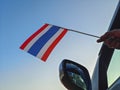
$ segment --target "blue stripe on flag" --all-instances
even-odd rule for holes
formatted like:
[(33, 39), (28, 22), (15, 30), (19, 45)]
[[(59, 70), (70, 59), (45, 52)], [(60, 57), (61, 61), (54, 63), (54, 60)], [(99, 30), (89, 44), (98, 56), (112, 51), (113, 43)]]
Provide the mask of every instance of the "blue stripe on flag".
[(60, 29), (60, 27), (54, 26), (52, 26), (49, 30), (38, 39), (29, 50), (28, 52), (33, 55), (36, 56), (39, 52), (41, 49), (53, 35)]

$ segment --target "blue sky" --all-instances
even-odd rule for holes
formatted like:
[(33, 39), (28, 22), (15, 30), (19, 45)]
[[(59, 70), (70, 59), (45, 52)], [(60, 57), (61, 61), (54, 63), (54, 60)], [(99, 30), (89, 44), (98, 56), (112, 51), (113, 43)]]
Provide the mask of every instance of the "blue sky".
[(89, 71), (89, 72), (91, 76), (95, 65), (101, 44), (96, 43), (96, 38), (91, 37), (71, 32), (68, 32), (58, 45), (56, 47), (51, 54), (47, 61), (48, 62), (43, 62), (37, 58), (19, 49), (20, 45), (33, 33), (41, 27), (44, 23), (48, 23), (80, 31), (100, 36), (105, 32), (106, 32), (109, 26), (111, 20), (114, 13), (114, 11), (119, 0), (64, 0), (0, 0), (0, 39), (1, 43), (0, 52), (0, 90), (56, 90), (65, 90), (65, 89), (61, 84), (59, 80), (59, 74), (58, 70), (60, 62), (64, 59), (70, 59), (75, 61), (85, 66)]

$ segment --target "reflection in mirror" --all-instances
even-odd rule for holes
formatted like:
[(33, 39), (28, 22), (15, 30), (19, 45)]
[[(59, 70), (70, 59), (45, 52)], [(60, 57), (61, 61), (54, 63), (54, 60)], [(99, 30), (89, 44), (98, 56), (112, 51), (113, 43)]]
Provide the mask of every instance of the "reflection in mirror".
[(66, 65), (66, 69), (69, 70), (67, 72), (68, 76), (72, 82), (73, 83), (77, 86), (83, 89), (83, 90), (87, 90), (87, 87), (83, 78), (84, 78), (83, 73), (83, 71), (76, 65), (71, 63), (67, 63)]
[(82, 77), (79, 75), (75, 73), (71, 72), (68, 71), (68, 73), (67, 71), (68, 75), (72, 82), (73, 83), (79, 87), (80, 87), (84, 90), (88, 90), (87, 89), (86, 85)]

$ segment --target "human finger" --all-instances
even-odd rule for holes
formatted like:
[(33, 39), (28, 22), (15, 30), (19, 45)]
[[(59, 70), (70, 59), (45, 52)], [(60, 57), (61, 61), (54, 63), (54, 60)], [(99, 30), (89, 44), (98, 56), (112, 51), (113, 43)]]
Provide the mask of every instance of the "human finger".
[(104, 42), (108, 47), (117, 49), (120, 48), (120, 40), (116, 38), (110, 38), (112, 39), (108, 39), (105, 41)]
[(108, 39), (109, 37), (110, 39), (111, 33), (112, 32), (106, 32), (105, 34), (100, 37), (97, 41), (98, 43), (101, 42), (102, 42)]

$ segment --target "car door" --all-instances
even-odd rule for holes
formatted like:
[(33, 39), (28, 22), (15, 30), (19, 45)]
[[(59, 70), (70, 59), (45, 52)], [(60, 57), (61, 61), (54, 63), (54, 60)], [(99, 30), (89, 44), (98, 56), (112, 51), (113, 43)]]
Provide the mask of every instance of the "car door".
[[(114, 69), (113, 70), (113, 66), (115, 66), (113, 62), (115, 57), (116, 57), (116, 55), (120, 56), (120, 51), (117, 51), (111, 48), (110, 48), (104, 44), (103, 44), (99, 53), (98, 58), (94, 71), (92, 78), (92, 89), (95, 90), (106, 90), (109, 86), (107, 85), (110, 85), (110, 69), (112, 73)], [(109, 27), (108, 31), (118, 28), (120, 28), (120, 0), (118, 4), (118, 5), (114, 14), (113, 18)], [(118, 63), (119, 61), (119, 65), (117, 66), (120, 66), (120, 59), (118, 56), (117, 61)], [(118, 67), (115, 69), (117, 69), (116, 72), (120, 72)], [(119, 77), (120, 73), (118, 73), (118, 75), (115, 79)], [(111, 83), (111, 84), (115, 82), (114, 81), (112, 82)]]

